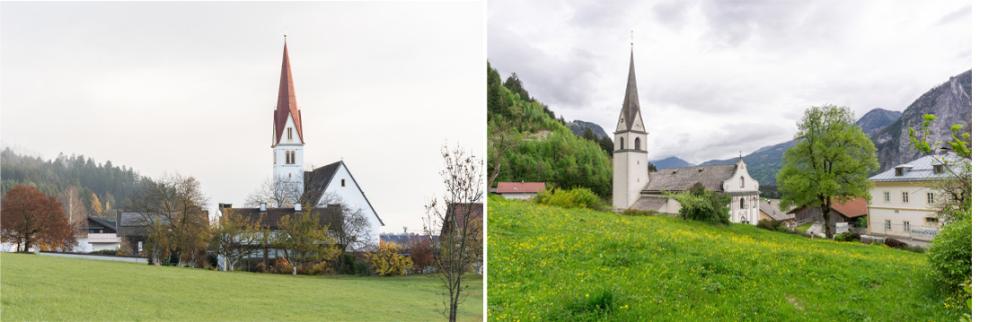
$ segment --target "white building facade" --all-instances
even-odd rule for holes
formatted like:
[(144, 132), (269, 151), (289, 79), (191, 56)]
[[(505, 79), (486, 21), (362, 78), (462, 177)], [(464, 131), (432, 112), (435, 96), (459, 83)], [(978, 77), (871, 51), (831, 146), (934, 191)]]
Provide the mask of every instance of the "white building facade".
[(943, 220), (938, 213), (946, 201), (946, 195), (937, 187), (941, 181), (951, 177), (945, 161), (938, 156), (925, 156), (887, 170), (870, 178), (874, 185), (870, 192), (868, 231), (870, 235), (893, 237), (921, 241), (931, 241), (942, 226)]

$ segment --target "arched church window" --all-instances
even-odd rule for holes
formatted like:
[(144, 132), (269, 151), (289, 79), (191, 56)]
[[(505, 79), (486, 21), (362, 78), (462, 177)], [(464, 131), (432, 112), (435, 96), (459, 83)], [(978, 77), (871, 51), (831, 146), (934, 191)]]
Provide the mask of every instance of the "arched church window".
[(292, 140), (292, 128), (287, 128), (287, 134), (288, 140)]
[(639, 137), (637, 137), (636, 139), (635, 137), (634, 146), (635, 150), (640, 150), (641, 148), (640, 146), (641, 142)]
[(621, 137), (619, 138), (620, 142), (619, 149), (622, 150), (624, 150), (624, 137)]
[(744, 188), (745, 186), (745, 179), (742, 175), (740, 178), (741, 184), (741, 188)]
[(345, 179), (341, 179), (341, 186), (344, 187), (346, 186), (346, 182)]

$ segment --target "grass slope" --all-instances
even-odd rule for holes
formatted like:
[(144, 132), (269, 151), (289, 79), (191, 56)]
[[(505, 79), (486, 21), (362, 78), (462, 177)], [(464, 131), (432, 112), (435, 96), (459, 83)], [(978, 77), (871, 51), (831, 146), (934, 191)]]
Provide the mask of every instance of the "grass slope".
[[(100, 320), (253, 321), (336, 320), (391, 321), (443, 320), (440, 281), (432, 276), (395, 277), (391, 278), (365, 277), (297, 276), (214, 271), (173, 267), (157, 267), (139, 264), (62, 258), (7, 253), (0, 255), (2, 287), (2, 310), (0, 321), (38, 320)], [(481, 280), (472, 279), (467, 282), (472, 293), (462, 303), (460, 316), (466, 321), (481, 321)]]
[(491, 320), (586, 320), (593, 319), (617, 321), (652, 320), (881, 320), (914, 321), (955, 319), (944, 314), (940, 299), (934, 296), (925, 277), (925, 255), (880, 246), (817, 240), (740, 225), (717, 226), (662, 216), (640, 217), (585, 210), (572, 210), (493, 198), (488, 209), (488, 311)]

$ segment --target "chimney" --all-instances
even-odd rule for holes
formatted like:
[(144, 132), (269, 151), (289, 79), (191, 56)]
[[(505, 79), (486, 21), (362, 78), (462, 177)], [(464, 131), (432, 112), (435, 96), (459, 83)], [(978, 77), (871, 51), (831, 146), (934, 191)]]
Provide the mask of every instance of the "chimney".
[(261, 212), (265, 212), (267, 209), (266, 203), (261, 203), (259, 209)]
[(294, 206), (294, 210), (297, 211), (302, 211), (302, 207), (300, 203), (295, 203)]

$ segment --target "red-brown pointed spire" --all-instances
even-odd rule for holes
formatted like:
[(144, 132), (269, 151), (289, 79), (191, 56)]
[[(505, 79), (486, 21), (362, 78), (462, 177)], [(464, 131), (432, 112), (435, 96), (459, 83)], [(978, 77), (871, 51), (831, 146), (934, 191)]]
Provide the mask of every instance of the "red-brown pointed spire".
[(277, 106), (274, 112), (274, 146), (279, 143), (282, 137), (285, 132), (284, 128), (287, 122), (287, 118), (292, 116), (295, 129), (301, 144), (304, 140), (302, 129), (300, 112), (297, 105), (293, 79), (286, 42), (284, 34), (284, 45), (279, 90)]

